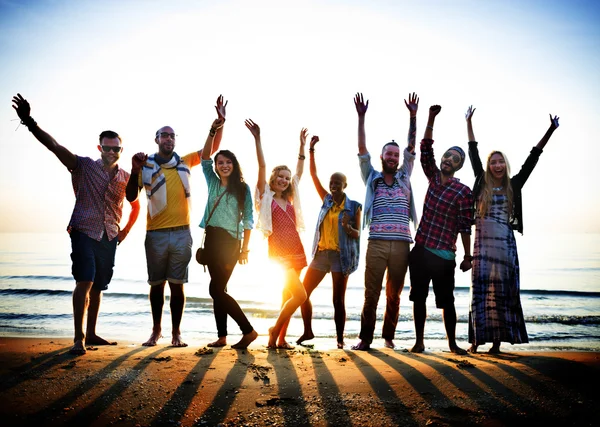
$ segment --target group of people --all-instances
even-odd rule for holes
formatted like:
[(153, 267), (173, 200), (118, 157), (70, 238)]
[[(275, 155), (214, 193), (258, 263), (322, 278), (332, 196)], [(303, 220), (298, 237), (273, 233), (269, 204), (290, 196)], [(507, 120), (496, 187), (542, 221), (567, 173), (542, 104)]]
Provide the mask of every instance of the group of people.
[[(258, 174), (254, 202), (235, 153), (220, 148), (228, 103), (219, 95), (216, 105), (217, 118), (213, 121), (202, 149), (180, 157), (175, 151), (176, 133), (167, 125), (155, 132), (156, 154), (138, 153), (133, 156), (131, 174), (117, 165), (123, 146), (118, 133), (104, 130), (99, 137), (100, 160), (74, 155), (41, 129), (30, 115), (30, 105), (19, 93), (13, 99), (13, 106), (23, 125), (66, 166), (71, 174), (76, 201), (68, 228), (72, 245), (74, 336), (73, 354), (85, 354), (87, 345), (115, 344), (98, 336), (95, 331), (102, 294), (111, 280), (117, 244), (124, 240), (137, 218), (140, 208), (138, 196), (143, 188), (148, 199), (145, 246), (153, 326), (149, 339), (142, 345), (155, 346), (161, 337), (165, 284), (169, 282), (173, 347), (188, 346), (181, 338), (180, 326), (185, 304), (184, 284), (188, 281), (188, 266), (193, 254), (190, 226), (190, 170), (201, 163), (208, 189), (208, 198), (200, 226), (204, 229), (204, 254), (211, 280), (208, 288), (213, 301), (217, 338), (209, 347), (227, 346), (228, 315), (237, 323), (243, 337), (230, 347), (244, 350), (259, 336), (235, 299), (226, 290), (235, 265), (248, 263), (250, 235), (255, 225), (253, 203), (257, 213), (256, 226), (268, 239), (268, 256), (282, 265), (286, 274), (281, 309), (275, 324), (268, 332), (268, 348), (293, 348), (286, 339), (288, 325), (294, 312), (300, 307), (305, 328), (297, 343), (313, 339), (311, 294), (330, 271), (332, 278), (334, 315), (338, 348), (344, 348), (345, 296), (348, 278), (359, 266), (361, 229), (369, 228), (365, 268), (365, 290), (359, 341), (351, 349), (368, 351), (373, 341), (379, 300), (385, 275), (386, 303), (382, 334), (385, 346), (393, 349), (401, 296), (407, 269), (410, 273), (416, 341), (411, 351), (423, 353), (427, 298), (431, 282), (437, 308), (441, 308), (450, 351), (461, 355), (466, 352), (456, 344), (455, 332), (457, 320), (453, 293), (456, 262), (456, 243), (459, 233), (465, 254), (459, 268), (464, 272), (473, 269), (469, 328), (470, 351), (475, 353), (481, 344), (492, 343), (491, 352), (500, 352), (500, 342), (527, 343), (528, 339), (519, 294), (519, 263), (513, 229), (523, 233), (522, 188), (559, 121), (551, 115), (548, 131), (531, 152), (520, 172), (511, 178), (507, 158), (500, 150), (490, 153), (485, 168), (480, 159), (472, 123), (475, 108), (469, 107), (466, 114), (469, 155), (476, 179), (472, 190), (453, 176), (464, 164), (466, 154), (458, 145), (448, 148), (437, 166), (433, 149), (434, 122), (442, 107), (431, 105), (420, 149), (421, 165), (429, 183), (419, 222), (411, 182), (416, 152), (416, 119), (420, 100), (414, 92), (404, 101), (410, 115), (407, 146), (402, 150), (394, 140), (383, 145), (380, 157), (382, 170), (375, 170), (366, 143), (365, 118), (369, 104), (359, 92), (353, 97), (358, 117), (358, 156), (361, 175), (366, 187), (364, 206), (346, 196), (347, 177), (339, 171), (330, 176), (328, 191), (318, 177), (314, 150), (320, 138), (312, 135), (308, 148), (311, 179), (323, 203), (318, 216), (310, 265), (301, 281), (301, 272), (308, 264), (299, 233), (305, 228), (299, 190), (306, 157), (307, 128), (302, 128), (295, 171), (284, 165), (274, 167), (268, 181), (259, 125), (249, 118), (244, 123), (254, 138), (258, 165)], [(133, 206), (126, 227), (120, 228), (124, 198)], [(476, 230), (472, 256), (470, 235), (473, 223)], [(416, 228), (414, 242), (409, 222)], [(82, 326), (87, 312), (86, 332)]]

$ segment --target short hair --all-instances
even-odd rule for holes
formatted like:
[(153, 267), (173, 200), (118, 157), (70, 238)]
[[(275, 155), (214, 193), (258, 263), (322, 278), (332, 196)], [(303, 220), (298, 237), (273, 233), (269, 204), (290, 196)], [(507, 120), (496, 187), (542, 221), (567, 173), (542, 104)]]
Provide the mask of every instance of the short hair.
[(99, 136), (99, 142), (101, 143), (104, 138), (113, 139), (117, 137), (122, 144), (122, 140), (120, 136), (115, 132), (110, 130), (108, 130), (101, 132), (101, 134)]
[(384, 150), (385, 152), (386, 147), (391, 146), (389, 145), (394, 146), (399, 148), (399, 146), (393, 139), (392, 141), (385, 144), (384, 145), (381, 152), (383, 154)]

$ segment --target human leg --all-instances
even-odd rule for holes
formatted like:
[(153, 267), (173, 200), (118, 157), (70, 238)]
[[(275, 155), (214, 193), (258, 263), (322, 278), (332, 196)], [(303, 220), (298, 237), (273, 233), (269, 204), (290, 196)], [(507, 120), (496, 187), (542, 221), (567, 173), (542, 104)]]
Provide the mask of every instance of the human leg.
[(170, 292), (170, 306), (172, 322), (172, 346), (177, 347), (186, 347), (187, 345), (181, 338), (180, 326), (185, 304), (184, 284), (173, 283), (169, 282)]
[(168, 235), (168, 257), (166, 271), (166, 275), (170, 290), (170, 306), (172, 325), (172, 346), (179, 347), (184, 347), (188, 345), (182, 340), (180, 327), (185, 305), (185, 300), (184, 285), (188, 280), (188, 268), (192, 253), (192, 237), (189, 229), (184, 229), (163, 233)]
[(310, 296), (322, 280), (327, 273), (313, 268), (310, 265), (304, 278), (303, 285), (307, 295), (305, 302), (301, 306), (301, 310), (304, 328), (303, 333), (295, 343), (300, 344), (304, 341), (314, 339), (314, 334), (312, 330), (312, 304), (310, 300)]
[(285, 340), (285, 336), (281, 337), (282, 330), (286, 329), (291, 317), (300, 305), (305, 302), (307, 295), (302, 283), (299, 279), (300, 270), (296, 270), (293, 268), (288, 268), (285, 273), (286, 282), (285, 289), (292, 295), (283, 305), (278, 318), (274, 326), (269, 331), (269, 337), (268, 348), (274, 348), (277, 346), (281, 346), (285, 348), (290, 347)]
[(163, 232), (147, 231), (145, 241), (145, 249), (147, 262), (148, 280), (150, 287), (149, 298), (153, 323), (152, 331), (148, 340), (141, 345), (146, 346), (155, 346), (157, 342), (162, 336), (162, 329), (161, 325), (164, 303), (164, 292), (167, 276), (167, 268), (169, 260), (168, 248), (169, 244), (169, 232)]
[(102, 292), (93, 286), (92, 287), (89, 293), (89, 303), (87, 315), (86, 334), (86, 344), (91, 345), (115, 345), (118, 343), (108, 341), (96, 334), (96, 326), (99, 313), (99, 310), (102, 298)]
[(427, 264), (425, 259), (426, 251), (423, 246), (415, 246), (411, 251), (409, 255), (409, 264), (411, 284), (409, 299), (413, 302), (413, 318), (414, 322), (416, 339), (414, 345), (410, 351), (416, 353), (420, 353), (425, 350), (424, 341), (424, 330), (427, 314), (426, 305), (426, 301), (429, 290), (429, 283), (431, 278)]
[(395, 241), (391, 243), (391, 249), (388, 261), (388, 269), (386, 285), (386, 307), (382, 335), (385, 341), (385, 347), (390, 348), (395, 348), (393, 341), (399, 316), (400, 304), (400, 295), (403, 289), (406, 273), (408, 268), (409, 242)]
[(334, 311), (334, 320), (336, 327), (337, 347), (340, 349), (344, 347), (344, 333), (346, 317), (345, 300), (345, 295), (347, 287), (348, 276), (344, 276), (341, 272), (332, 272), (333, 301)]
[(83, 321), (89, 302), (89, 296), (90, 290), (93, 284), (92, 282), (77, 282), (72, 295), (73, 312), (74, 320), (74, 344), (70, 351), (73, 354), (86, 354), (85, 343), (85, 335), (83, 331)]
[(165, 282), (151, 286), (149, 295), (153, 324), (152, 332), (150, 338), (141, 345), (145, 346), (155, 346), (157, 342), (162, 336), (162, 330), (161, 325), (164, 302), (164, 296)]

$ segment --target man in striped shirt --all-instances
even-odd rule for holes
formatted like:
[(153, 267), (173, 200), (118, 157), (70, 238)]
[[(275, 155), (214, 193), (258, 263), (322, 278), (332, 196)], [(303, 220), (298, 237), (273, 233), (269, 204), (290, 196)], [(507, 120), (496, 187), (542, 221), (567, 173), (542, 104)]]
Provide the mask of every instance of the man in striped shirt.
[(382, 171), (376, 171), (371, 163), (371, 158), (366, 146), (364, 122), (368, 104), (360, 93), (355, 96), (355, 104), (359, 118), (358, 137), (359, 160), (362, 177), (367, 189), (363, 227), (369, 226), (369, 238), (365, 262), (365, 299), (361, 317), (360, 341), (351, 349), (358, 350), (368, 350), (373, 340), (376, 318), (376, 311), (382, 287), (383, 278), (387, 269), (386, 286), (386, 307), (382, 335), (385, 347), (395, 348), (393, 341), (399, 316), (400, 297), (408, 265), (409, 246), (412, 242), (409, 221), (416, 223), (416, 213), (410, 179), (415, 157), (416, 116), (418, 108), (418, 98), (414, 92), (405, 103), (410, 113), (410, 122), (408, 136), (408, 145), (403, 154), (403, 165), (399, 165), (400, 149), (397, 143), (393, 141), (384, 145), (380, 157), (382, 164)]
[(466, 354), (465, 350), (457, 346), (455, 338), (456, 320), (456, 312), (454, 304), (454, 281), (456, 241), (460, 232), (465, 255), (460, 267), (463, 272), (471, 269), (470, 235), (473, 216), (473, 197), (470, 189), (453, 176), (464, 165), (465, 153), (461, 148), (456, 146), (450, 148), (443, 154), (439, 169), (436, 164), (433, 149), (433, 124), (441, 109), (439, 105), (430, 106), (427, 126), (421, 145), (421, 163), (429, 184), (425, 199), (422, 217), (415, 239), (415, 246), (412, 250), (409, 258), (411, 283), (410, 298), (412, 302), (416, 336), (416, 342), (411, 351), (419, 353), (424, 351), (424, 329), (426, 317), (426, 301), (429, 290), (429, 283), (432, 282), (436, 301), (436, 307), (441, 308), (450, 351), (459, 354)]
[[(40, 128), (30, 115), (30, 104), (19, 94), (13, 98), (13, 106), (22, 122), (38, 140), (56, 156), (72, 175), (72, 183), (76, 199), (75, 205), (68, 228), (72, 246), (72, 273), (77, 284), (73, 292), (74, 333), (74, 345), (69, 353), (78, 354), (86, 354), (86, 345), (112, 345), (116, 344), (98, 336), (95, 331), (102, 296), (101, 292), (107, 289), (112, 277), (116, 248), (117, 244), (123, 241), (138, 217), (140, 207), (137, 201), (131, 203), (132, 208), (126, 225), (122, 230), (119, 225), (121, 220), (123, 203), (129, 173), (120, 168), (117, 163), (122, 151), (121, 139), (118, 134), (112, 131), (105, 131), (100, 134), (98, 149), (101, 154), (101, 159), (96, 160), (75, 155)], [(83, 333), (83, 320), (87, 311), (86, 334)]]

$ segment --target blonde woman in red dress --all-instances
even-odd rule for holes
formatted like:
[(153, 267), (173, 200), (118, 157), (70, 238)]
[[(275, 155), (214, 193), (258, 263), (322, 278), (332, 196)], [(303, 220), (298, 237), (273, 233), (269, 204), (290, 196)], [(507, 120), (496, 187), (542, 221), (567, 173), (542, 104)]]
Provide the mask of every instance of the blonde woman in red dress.
[(256, 227), (261, 230), (268, 239), (268, 248), (269, 257), (280, 263), (285, 271), (285, 282), (281, 310), (275, 325), (269, 329), (268, 348), (277, 348), (290, 349), (294, 348), (286, 341), (287, 328), (292, 315), (308, 297), (299, 276), (302, 270), (307, 264), (304, 249), (298, 234), (304, 227), (298, 190), (298, 184), (303, 172), (305, 156), (304, 151), (308, 131), (304, 127), (301, 131), (300, 138), (299, 154), (295, 174), (285, 165), (274, 167), (268, 182), (266, 178), (266, 166), (261, 143), (259, 126), (251, 120), (246, 120), (245, 124), (254, 137), (255, 141), (259, 169), (255, 200), (257, 210), (259, 214)]

